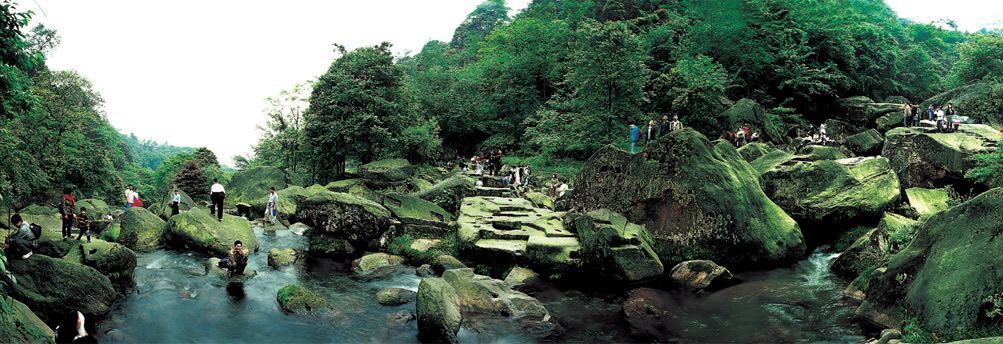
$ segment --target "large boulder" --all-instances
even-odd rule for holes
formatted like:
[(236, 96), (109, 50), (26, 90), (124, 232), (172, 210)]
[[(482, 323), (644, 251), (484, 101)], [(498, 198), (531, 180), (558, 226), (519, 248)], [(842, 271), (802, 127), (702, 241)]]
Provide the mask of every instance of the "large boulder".
[(927, 100), (920, 105), (924, 110), (931, 105), (936, 106), (945, 106), (949, 103), (953, 104), (954, 108), (962, 115), (979, 119), (983, 122), (999, 124), (1003, 122), (1003, 108), (998, 100), (1003, 98), (1003, 84), (988, 82), (980, 82), (962, 86), (946, 91)]
[(113, 284), (120, 289), (131, 287), (135, 285), (133, 276), (134, 270), (137, 265), (137, 256), (132, 250), (125, 246), (120, 244), (107, 242), (102, 240), (94, 240), (90, 242), (81, 243), (79, 247), (80, 253), (80, 262), (85, 265), (96, 269), (103, 274), (108, 277)]
[[(31, 205), (18, 212), (26, 223), (32, 223), (40, 225), (43, 229), (43, 236), (51, 235), (55, 237), (60, 237), (60, 233), (62, 221), (59, 213), (57, 209), (49, 206)], [(4, 216), (0, 216), (0, 224), (7, 228), (12, 228), (5, 211)], [(9, 233), (5, 230), (0, 230), (0, 239), (5, 239)]]
[(908, 188), (912, 187), (935, 188), (967, 182), (964, 178), (964, 174), (975, 165), (972, 159), (975, 154), (985, 153), (994, 150), (997, 143), (1001, 138), (999, 132), (990, 127), (982, 125), (961, 125), (961, 130), (954, 133), (937, 133), (931, 129), (913, 128), (895, 128), (886, 134), (882, 155), (888, 159), (904, 187)]
[(576, 188), (569, 203), (572, 207), (584, 212), (606, 208), (625, 215), (630, 222), (644, 225), (655, 239), (654, 248), (663, 264), (676, 264), (685, 260), (708, 259), (733, 267), (754, 267), (761, 268), (786, 264), (804, 255), (805, 243), (797, 223), (764, 194), (758, 183), (758, 173), (726, 142), (713, 144), (697, 131), (682, 129), (662, 137), (653, 145), (647, 148), (646, 155), (634, 155), (610, 146), (599, 150), (585, 163), (575, 182)]
[(840, 119), (857, 126), (870, 126), (874, 124), (877, 119), (887, 114), (902, 110), (902, 104), (890, 103), (874, 103), (871, 99), (864, 97), (853, 97), (841, 99), (837, 102), (846, 112)]
[(19, 343), (54, 343), (54, 332), (35, 314), (31, 310), (28, 306), (6, 295), (0, 295), (0, 338), (4, 338), (4, 342)]
[[(172, 213), (171, 204), (175, 195), (172, 190), (157, 200), (157, 202), (149, 206), (149, 210), (163, 219), (166, 220), (170, 218)], [(179, 212), (183, 212), (198, 208), (199, 204), (195, 201), (183, 191), (179, 190), (178, 189), (181, 200), (179, 203)]]
[(563, 332), (562, 328), (539, 301), (521, 292), (513, 290), (503, 281), (475, 274), (472, 269), (455, 269), (444, 272), (442, 278), (425, 278), (419, 285), (416, 305), (419, 331), (419, 338), (425, 341), (440, 342), (445, 341), (456, 342), (455, 336), (461, 326), (477, 328), (486, 324), (502, 324), (498, 320), (508, 318), (516, 328), (511, 330), (519, 331), (535, 339), (553, 338)]
[(939, 189), (910, 188), (905, 190), (907, 200), (909, 204), (917, 213), (920, 217), (925, 218), (936, 214), (946, 210), (950, 207), (949, 203), (950, 197), (947, 191)]
[(323, 297), (312, 291), (300, 285), (286, 285), (278, 290), (276, 298), (281, 309), (287, 312), (303, 314), (310, 313), (321, 312), (329, 309), (329, 305)]
[(795, 158), (796, 157), (792, 154), (782, 150), (777, 150), (770, 152), (763, 156), (758, 158), (750, 163), (750, 166), (760, 175), (770, 170)]
[(109, 313), (112, 305), (120, 296), (115, 290), (110, 280), (94, 268), (74, 263), (67, 260), (48, 257), (37, 253), (26, 260), (17, 259), (9, 261), (9, 269), (16, 279), (11, 295), (27, 305), (45, 319), (52, 320), (57, 316), (72, 311), (79, 311), (89, 316), (99, 316)]
[(391, 212), (378, 203), (361, 197), (343, 193), (326, 192), (316, 194), (301, 202), (296, 213), (297, 218), (314, 228), (310, 236), (320, 235), (335, 239), (344, 239), (358, 246), (366, 246), (372, 241), (380, 238), (389, 227), (391, 219)]
[(385, 306), (397, 306), (413, 302), (415, 302), (418, 294), (414, 291), (401, 288), (387, 288), (379, 290), (376, 294), (376, 298), (378, 303)]
[(268, 251), (267, 255), (267, 259), (268, 265), (272, 267), (277, 269), (286, 266), (291, 265), (296, 262), (298, 258), (298, 254), (296, 250), (291, 248), (281, 249), (277, 248), (273, 248)]
[(653, 248), (655, 240), (645, 227), (630, 222), (621, 215), (606, 209), (600, 209), (585, 214), (568, 217), (569, 228), (577, 232), (581, 243), (581, 255), (585, 268), (596, 272), (605, 279), (633, 282), (638, 282), (659, 277), (665, 272), (661, 261)]
[(274, 187), (278, 190), (286, 188), (286, 177), (284, 172), (276, 167), (266, 166), (260, 166), (258, 167), (252, 167), (245, 170), (234, 173), (226, 187), (227, 202), (234, 203), (244, 202), (250, 203), (268, 195), (270, 187)]
[(801, 148), (798, 152), (797, 159), (809, 161), (826, 160), (835, 160), (847, 158), (850, 154), (839, 147), (816, 145), (811, 145)]
[(386, 159), (372, 162), (359, 166), (358, 172), (366, 184), (378, 187), (382, 187), (396, 185), (401, 185), (407, 182), (415, 172), (414, 168), (406, 159)]
[(380, 274), (398, 267), (405, 261), (402, 257), (385, 253), (372, 253), (364, 256), (352, 262), (352, 268), (355, 273), (362, 276), (369, 275)]
[(130, 208), (124, 213), (120, 219), (120, 223), (117, 229), (118, 233), (115, 237), (115, 241), (135, 250), (150, 250), (158, 248), (162, 245), (164, 231), (166, 222), (150, 211), (143, 208)]
[(784, 134), (779, 127), (774, 124), (774, 121), (769, 120), (766, 110), (754, 100), (743, 98), (733, 104), (733, 106), (721, 113), (718, 117), (724, 119), (726, 123), (722, 123), (728, 128), (734, 128), (744, 124), (749, 126), (751, 131), (761, 132), (764, 140), (775, 142), (781, 142), (784, 138)]
[(900, 199), (900, 192), (898, 179), (890, 167), (887, 159), (880, 157), (866, 157), (836, 160), (796, 161), (775, 168), (762, 175), (762, 185), (767, 195), (801, 223), (814, 225), (823, 224), (830, 228), (838, 224), (851, 222), (863, 218), (871, 217), (875, 218)]
[(334, 238), (324, 235), (317, 234), (308, 236), (309, 252), (313, 255), (337, 258), (343, 258), (352, 256), (356, 252), (355, 245), (345, 239)]
[(77, 201), (77, 211), (86, 207), (88, 216), (91, 221), (91, 230), (96, 233), (102, 231), (110, 224), (110, 220), (105, 219), (107, 215), (112, 215), (113, 210), (107, 203), (102, 200), (96, 199), (85, 199)]
[(888, 327), (899, 327), (908, 316), (914, 316), (929, 332), (950, 333), (958, 331), (974, 332), (996, 325), (997, 321), (988, 316), (988, 310), (999, 307), (1001, 295), (999, 286), (1003, 284), (1003, 260), (999, 260), (999, 253), (1003, 248), (1003, 241), (996, 240), (1003, 223), (1000, 210), (1003, 205), (1003, 187), (986, 192), (962, 204), (929, 218), (919, 226), (915, 239), (901, 251), (891, 257), (886, 267), (871, 274), (865, 292), (866, 298), (857, 311), (858, 315)]
[(520, 198), (486, 197), (469, 197), (464, 199), (458, 218), (457, 246), (462, 257), (496, 265), (522, 265), (549, 272), (574, 272), (581, 262), (577, 259), (580, 248), (579, 240), (574, 233), (566, 229), (562, 221), (562, 214), (546, 209), (534, 207), (530, 201)]
[[(278, 199), (276, 206), (279, 220), (285, 223), (292, 223), (296, 221), (296, 215), (299, 204), (314, 195), (331, 193), (326, 187), (319, 185), (313, 185), (306, 188), (294, 185), (277, 191)], [(267, 207), (269, 197), (267, 194), (253, 201), (248, 202), (251, 207), (251, 217), (256, 218), (264, 215)]]
[(830, 269), (839, 276), (847, 278), (854, 278), (866, 272), (885, 264), (890, 256), (903, 248), (913, 239), (918, 222), (900, 215), (889, 213), (885, 213), (876, 228), (868, 232), (856, 240), (834, 260)]
[(427, 236), (436, 237), (441, 237), (450, 232), (449, 223), (455, 219), (453, 215), (434, 203), (412, 196), (397, 194), (387, 194), (382, 201), (382, 205), (388, 209), (403, 225), (405, 230), (405, 234), (415, 237)]
[(451, 176), (429, 187), (416, 192), (411, 195), (435, 203), (450, 213), (454, 213), (460, 208), (462, 199), (473, 194), (476, 187), (476, 180), (471, 177), (461, 173), (456, 173)]
[(845, 141), (847, 148), (857, 156), (871, 156), (880, 154), (884, 141), (883, 137), (877, 130), (871, 129), (870, 130), (847, 137)]
[(732, 281), (733, 277), (732, 273), (726, 268), (719, 265), (711, 261), (703, 260), (695, 260), (680, 263), (673, 267), (670, 275), (672, 281), (689, 289), (694, 291), (708, 289), (714, 289), (726, 286)]
[(826, 135), (832, 140), (838, 143), (844, 143), (847, 138), (866, 130), (866, 127), (853, 125), (847, 122), (836, 119), (829, 118), (824, 123), (826, 131)]
[(651, 288), (639, 288), (630, 291), (623, 305), (624, 317), (629, 325), (632, 336), (658, 342), (664, 342), (671, 338), (671, 323), (677, 316), (672, 313), (673, 305), (666, 300), (671, 300), (672, 296), (663, 291)]
[(764, 156), (768, 154), (776, 149), (764, 143), (757, 142), (753, 142), (745, 145), (737, 149), (738, 153), (748, 162), (751, 162)]
[(165, 242), (172, 247), (190, 249), (220, 255), (225, 255), (236, 241), (241, 241), (244, 247), (251, 251), (258, 251), (259, 245), (249, 222), (245, 219), (230, 215), (224, 215), (221, 223), (205, 209), (195, 209), (172, 217), (167, 223), (165, 231)]

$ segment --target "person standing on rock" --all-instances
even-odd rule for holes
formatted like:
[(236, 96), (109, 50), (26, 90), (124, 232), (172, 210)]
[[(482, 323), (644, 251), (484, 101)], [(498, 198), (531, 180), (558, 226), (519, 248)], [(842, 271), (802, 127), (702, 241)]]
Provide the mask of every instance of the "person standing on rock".
[(177, 215), (179, 214), (179, 210), (181, 199), (180, 193), (178, 189), (175, 188), (171, 206), (172, 211), (171, 216)]
[(221, 222), (223, 217), (223, 211), (225, 195), (225, 191), (224, 187), (220, 184), (217, 178), (213, 178), (213, 183), (211, 187), (211, 192), (210, 196), (211, 200), (210, 210), (212, 215), (218, 215), (218, 221)]
[(637, 143), (640, 137), (640, 129), (631, 121), (628, 125), (629, 130), (630, 150), (632, 154), (636, 153), (636, 149)]
[(935, 109), (934, 105), (930, 104), (927, 110), (928, 120), (932, 121), (935, 120)]
[(938, 107), (935, 111), (936, 119), (936, 125), (938, 133), (943, 133), (944, 131), (945, 113), (943, 109), (939, 108)]
[(911, 104), (907, 103), (902, 105), (903, 121), (903, 126), (909, 128), (907, 127), (912, 127), (913, 123), (912, 122), (912, 108)]
[(661, 137), (669, 134), (671, 130), (671, 124), (667, 115), (663, 115), (661, 122), (659, 124), (659, 137)]
[(647, 127), (646, 134), (646, 140), (645, 145), (647, 146), (652, 144), (656, 141), (658, 133), (657, 131), (656, 124), (655, 120), (650, 120)]
[(912, 104), (910, 109), (911, 113), (912, 123), (913, 126), (918, 126), (920, 118), (919, 117), (919, 105), (915, 104)]
[(232, 274), (242, 275), (246, 267), (249, 253), (247, 249), (242, 246), (242, 242), (238, 240), (234, 242), (233, 246), (228, 253), (228, 256), (219, 261), (218, 266), (223, 269), (227, 270)]
[(273, 226), (276, 222), (277, 214), (277, 204), (278, 196), (276, 190), (273, 185), (270, 190), (268, 202), (266, 208), (266, 215), (270, 222)]
[(87, 241), (89, 244), (91, 241), (90, 228), (91, 226), (87, 212), (85, 207), (81, 207), (79, 215), (77, 217), (77, 221), (79, 233), (76, 240), (80, 240), (86, 233)]
[(683, 126), (677, 115), (674, 115), (672, 120), (670, 124), (670, 131), (675, 131), (680, 130), (684, 127)]
[(75, 199), (70, 188), (64, 188), (61, 203), (59, 208), (62, 220), (62, 232), (63, 240), (68, 240), (71, 236), (71, 232), (75, 216)]

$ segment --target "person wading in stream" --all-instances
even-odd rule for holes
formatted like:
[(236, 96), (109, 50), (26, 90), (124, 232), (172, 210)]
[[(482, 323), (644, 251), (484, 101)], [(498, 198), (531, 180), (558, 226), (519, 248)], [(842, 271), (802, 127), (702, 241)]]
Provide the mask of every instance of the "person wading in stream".
[(218, 215), (218, 221), (222, 223), (225, 194), (225, 188), (220, 184), (217, 178), (213, 178), (213, 183), (211, 187), (211, 202), (210, 209), (212, 215)]
[(232, 248), (228, 253), (228, 256), (220, 260), (218, 265), (220, 268), (228, 270), (232, 274), (242, 275), (246, 267), (249, 253), (247, 249), (243, 247), (241, 241), (235, 241)]

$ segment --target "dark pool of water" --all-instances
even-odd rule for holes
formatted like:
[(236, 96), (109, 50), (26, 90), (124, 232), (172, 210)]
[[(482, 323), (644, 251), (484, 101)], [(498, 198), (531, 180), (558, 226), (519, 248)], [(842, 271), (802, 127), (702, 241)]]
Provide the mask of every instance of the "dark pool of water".
[[(353, 278), (346, 261), (316, 260), (277, 270), (267, 266), (266, 252), (271, 248), (306, 248), (306, 239), (285, 229), (270, 237), (255, 228), (262, 249), (250, 258), (249, 267), (258, 270), (258, 275), (242, 284), (234, 284), (214, 276), (203, 275), (205, 256), (177, 251), (159, 251), (141, 254), (135, 274), (137, 288), (124, 300), (118, 303), (110, 315), (97, 324), (98, 337), (105, 343), (223, 343), (246, 342), (275, 343), (416, 343), (417, 326), (415, 321), (395, 321), (396, 314), (413, 312), (414, 304), (392, 307), (380, 306), (373, 295), (381, 288), (398, 287), (416, 290), (420, 281), (411, 267), (377, 280), (363, 281)], [(863, 339), (858, 328), (849, 321), (853, 308), (845, 304), (840, 294), (844, 284), (829, 273), (828, 266), (834, 255), (817, 252), (792, 268), (742, 274), (744, 283), (700, 297), (680, 292), (671, 292), (671, 302), (678, 310), (672, 328), (677, 342), (819, 342), (850, 343)], [(587, 293), (563, 290), (550, 290), (537, 295), (566, 330), (561, 342), (635, 342), (622, 315), (623, 293)], [(294, 283), (304, 285), (327, 298), (336, 310), (325, 315), (304, 315), (286, 314), (279, 309), (275, 295), (282, 286)], [(478, 331), (463, 329), (458, 336), (462, 343), (519, 343), (532, 341), (509, 326), (501, 325)]]

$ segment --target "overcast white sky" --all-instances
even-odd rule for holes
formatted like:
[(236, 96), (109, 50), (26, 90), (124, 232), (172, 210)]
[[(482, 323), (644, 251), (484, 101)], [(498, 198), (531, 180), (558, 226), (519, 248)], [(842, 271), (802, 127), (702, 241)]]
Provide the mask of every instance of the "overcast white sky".
[[(265, 98), (324, 73), (334, 57), (332, 43), (340, 43), (350, 49), (390, 40), (396, 53), (417, 52), (430, 39), (449, 41), (455, 28), (482, 0), (248, 1), (139, 1), (19, 0), (21, 8), (35, 11), (35, 20), (59, 31), (63, 43), (47, 58), (50, 69), (74, 69), (92, 81), (105, 100), (105, 111), (113, 126), (143, 138), (184, 146), (205, 146), (216, 152), (223, 164), (230, 164), (233, 156), (248, 153), (259, 136), (256, 125), (264, 122)], [(1003, 26), (1003, 0), (886, 0), (902, 16), (924, 23), (947, 18), (956, 20), (963, 31)], [(531, 0), (507, 0), (515, 11), (524, 8)]]

